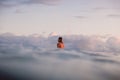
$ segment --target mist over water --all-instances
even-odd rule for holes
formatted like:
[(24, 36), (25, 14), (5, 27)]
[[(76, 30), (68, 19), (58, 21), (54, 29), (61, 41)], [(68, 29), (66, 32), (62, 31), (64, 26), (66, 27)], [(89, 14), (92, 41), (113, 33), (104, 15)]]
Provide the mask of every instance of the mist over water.
[(63, 36), (63, 40), (65, 44), (65, 49), (57, 49), (56, 46), (58, 36), (51, 36), (47, 38), (40, 36), (34, 37), (36, 36), (23, 36), (7, 35), (4, 34), (0, 35), (0, 79), (3, 80), (120, 80), (120, 39), (116, 37), (98, 36), (71, 35), (67, 36)]

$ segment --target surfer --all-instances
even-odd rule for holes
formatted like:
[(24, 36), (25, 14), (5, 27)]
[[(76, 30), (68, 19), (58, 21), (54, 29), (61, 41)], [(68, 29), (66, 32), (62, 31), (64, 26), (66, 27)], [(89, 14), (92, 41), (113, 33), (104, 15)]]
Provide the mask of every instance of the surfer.
[(62, 40), (62, 37), (59, 37), (58, 39), (57, 48), (64, 48), (64, 44)]

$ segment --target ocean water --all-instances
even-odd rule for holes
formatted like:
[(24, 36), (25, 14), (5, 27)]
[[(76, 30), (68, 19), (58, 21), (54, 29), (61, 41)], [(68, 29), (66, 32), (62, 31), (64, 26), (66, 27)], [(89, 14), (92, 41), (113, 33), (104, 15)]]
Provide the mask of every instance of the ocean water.
[(94, 53), (82, 51), (81, 52), (73, 51), (62, 49), (57, 49), (47, 50), (43, 49), (43, 50), (32, 51), (29, 49), (17, 53), (1, 52), (0, 53), (0, 79), (3, 80), (120, 80), (120, 56), (115, 54), (103, 53)]
[[(119, 45), (115, 39), (110, 39), (106, 42), (104, 42), (104, 44), (95, 38), (94, 37), (93, 43), (88, 44), (90, 40), (90, 42), (92, 41), (85, 37), (73, 39), (70, 41), (64, 38), (65, 44), (65, 49), (57, 49), (56, 46), (56, 37), (46, 38), (25, 37), (21, 36), (2, 36), (4, 35), (0, 36), (0, 80), (120, 80), (120, 50)], [(102, 50), (103, 46), (100, 47), (100, 44), (105, 45), (107, 44), (108, 45), (103, 47), (106, 48)], [(51, 48), (50, 44), (51, 45), (56, 47)], [(74, 45), (70, 44), (74, 42)], [(75, 44), (76, 42), (77, 40), (77, 44)], [(99, 45), (98, 42), (98, 41), (99, 41)], [(79, 47), (78, 45), (79, 42)]]

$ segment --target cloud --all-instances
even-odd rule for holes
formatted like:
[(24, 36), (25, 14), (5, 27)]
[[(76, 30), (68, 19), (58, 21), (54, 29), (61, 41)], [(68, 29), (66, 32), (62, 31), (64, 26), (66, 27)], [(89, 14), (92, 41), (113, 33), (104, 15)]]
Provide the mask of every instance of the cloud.
[(63, 40), (65, 45), (65, 49), (57, 49), (56, 46), (58, 36), (54, 36), (44, 37), (41, 35), (33, 34), (35, 35), (23, 36), (17, 36), (10, 33), (5, 33), (7, 34), (1, 34), (0, 37), (0, 79), (11, 80), (30, 80), (59, 80), (97, 80), (115, 80), (120, 79), (119, 75), (120, 73), (120, 67), (119, 69), (120, 61), (120, 39), (119, 37), (109, 36), (101, 36), (97, 35), (97, 36), (77, 35), (68, 35), (63, 36)]
[(6, 8), (13, 7), (21, 5), (36, 4), (41, 4), (50, 5), (54, 5), (58, 4), (61, 0), (0, 0), (0, 6), (1, 8), (5, 8), (6, 6)]
[[(93, 36), (77, 35), (67, 35), (63, 36), (63, 37), (65, 45), (65, 49), (81, 51), (85, 51), (100, 52), (120, 52), (120, 39), (116, 37), (98, 36)], [(5, 44), (8, 45), (5, 43), (9, 43), (9, 44), (18, 46), (21, 45), (24, 47), (33, 48), (38, 48), (42, 49), (40, 48), (44, 49), (42, 48), (51, 49), (55, 49), (56, 47), (57, 40), (58, 36), (57, 37), (55, 32), (55, 36), (50, 36), (47, 38), (46, 38), (41, 35), (36, 34), (28, 36), (24, 37), (26, 36), (16, 36), (12, 34), (8, 33), (4, 33), (6, 34), (1, 34), (0, 36), (1, 44)]]
[(59, 35), (55, 32), (51, 32), (49, 35), (50, 37), (54, 36), (58, 36)]
[(25, 3), (29, 3), (42, 4), (54, 4), (59, 3), (60, 0), (30, 0), (27, 2)]
[(92, 9), (94, 10), (93, 11), (97, 12), (109, 10), (109, 8), (103, 7), (96, 7)]
[[(120, 10), (120, 6), (119, 3), (120, 5), (120, 0), (110, 0), (112, 4), (114, 5), (112, 6)], [(108, 1), (109, 1), (109, 0), (108, 0)]]
[(116, 18), (120, 18), (120, 14), (110, 14), (112, 15), (108, 15), (108, 17)]
[(18, 8), (16, 8), (15, 13), (19, 13), (17, 14), (21, 13), (24, 13), (25, 11), (25, 10)]
[[(99, 11), (103, 11), (103, 12), (107, 11), (107, 12), (111, 10), (111, 11), (118, 12), (120, 11), (120, 5), (119, 4), (120, 4), (120, 0), (93, 0), (94, 3), (95, 3), (95, 6), (93, 7), (93, 9), (91, 9), (96, 12), (96, 11), (99, 12)], [(97, 4), (97, 5), (96, 5)]]
[(22, 1), (23, 0), (19, 1), (21, 0), (17, 1), (19, 0), (1, 0), (0, 3), (0, 8), (4, 8), (15, 7), (19, 5), (21, 5)]
[(81, 19), (85, 19), (87, 17), (83, 16), (73, 16), (76, 18)]

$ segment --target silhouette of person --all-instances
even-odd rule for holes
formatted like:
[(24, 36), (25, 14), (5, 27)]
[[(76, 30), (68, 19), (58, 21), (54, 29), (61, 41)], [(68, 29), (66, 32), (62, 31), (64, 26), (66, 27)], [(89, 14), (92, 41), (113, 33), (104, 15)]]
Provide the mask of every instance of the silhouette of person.
[(59, 37), (58, 39), (57, 48), (64, 48), (64, 44), (62, 40), (62, 37)]

